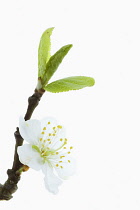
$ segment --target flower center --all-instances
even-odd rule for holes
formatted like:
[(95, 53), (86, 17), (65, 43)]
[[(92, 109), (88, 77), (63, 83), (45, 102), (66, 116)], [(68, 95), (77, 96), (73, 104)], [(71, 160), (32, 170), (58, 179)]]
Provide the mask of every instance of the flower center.
[(58, 151), (62, 149), (62, 148), (66, 148), (64, 147), (67, 143), (67, 140), (65, 139), (62, 145), (56, 149), (50, 149), (47, 145), (43, 144), (39, 145), (41, 146), (39, 147), (36, 145), (32, 145), (32, 147), (35, 151), (39, 153), (40, 155), (44, 160), (46, 162), (49, 158), (48, 159), (49, 156), (58, 155)]
[[(34, 151), (38, 152), (43, 162), (44, 163), (48, 162), (50, 166), (54, 167), (58, 167), (63, 168), (62, 163), (64, 163), (64, 161), (63, 161), (68, 154), (70, 154), (70, 151), (67, 151), (67, 147), (65, 146), (67, 143), (67, 139), (65, 138), (58, 138), (57, 135), (62, 128), (63, 127), (59, 125), (55, 127), (52, 127), (52, 129), (48, 131), (47, 127), (44, 127), (42, 131), (38, 142), (37, 145), (32, 145), (32, 147), (34, 150)], [(67, 160), (68, 163), (70, 163), (70, 160)], [(72, 148), (73, 147), (68, 148), (71, 150)], [(50, 122), (47, 123), (50, 124)]]

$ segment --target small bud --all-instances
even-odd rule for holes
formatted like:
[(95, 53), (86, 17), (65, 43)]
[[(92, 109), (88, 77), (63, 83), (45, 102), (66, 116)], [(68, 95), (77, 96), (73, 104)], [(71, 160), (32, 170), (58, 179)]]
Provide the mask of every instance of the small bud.
[(29, 167), (26, 165), (24, 165), (22, 171), (25, 172), (29, 170)]

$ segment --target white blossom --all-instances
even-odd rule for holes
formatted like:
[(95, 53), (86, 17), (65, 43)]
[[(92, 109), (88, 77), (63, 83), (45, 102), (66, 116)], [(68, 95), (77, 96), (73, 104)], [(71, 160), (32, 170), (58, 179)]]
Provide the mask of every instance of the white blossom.
[(20, 116), (19, 125), (19, 130), (22, 137), (27, 143), (19, 146), (17, 151), (18, 153), (20, 162), (28, 166), (33, 169), (37, 170), (41, 170), (45, 175), (44, 179), (46, 188), (51, 192), (55, 194), (58, 193), (58, 187), (62, 184), (62, 180), (74, 174), (75, 170), (75, 159), (71, 157), (70, 153), (73, 147), (69, 147), (67, 138), (65, 138), (65, 132), (64, 128), (60, 125), (52, 118), (46, 118), (40, 121), (35, 119), (26, 121)]

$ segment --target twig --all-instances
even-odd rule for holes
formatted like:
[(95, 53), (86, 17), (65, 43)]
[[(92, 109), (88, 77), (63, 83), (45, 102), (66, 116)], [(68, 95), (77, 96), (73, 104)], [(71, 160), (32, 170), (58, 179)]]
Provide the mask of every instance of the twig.
[[(15, 149), (14, 159), (12, 169), (8, 169), (7, 172), (8, 178), (6, 182), (2, 185), (1, 183), (0, 186), (0, 200), (9, 200), (13, 197), (12, 194), (18, 189), (17, 184), (19, 182), (21, 175), (20, 169), (24, 166), (23, 165), (19, 160), (19, 158), (17, 152), (17, 147), (22, 145), (23, 143), (23, 139), (20, 134), (19, 132), (19, 128), (17, 128), (14, 134), (16, 140)], [(33, 113), (33, 112), (38, 105), (41, 98), (44, 92), (45, 91), (41, 89), (39, 90), (35, 90), (34, 94), (30, 97), (29, 96), (28, 102), (28, 106), (27, 111), (24, 118), (25, 120), (29, 120), (31, 117)]]

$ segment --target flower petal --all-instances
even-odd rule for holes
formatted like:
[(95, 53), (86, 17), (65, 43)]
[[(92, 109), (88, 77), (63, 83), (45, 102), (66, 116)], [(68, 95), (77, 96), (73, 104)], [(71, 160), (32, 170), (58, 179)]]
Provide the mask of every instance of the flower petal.
[(48, 191), (54, 194), (57, 194), (58, 192), (58, 187), (62, 184), (62, 180), (60, 179), (54, 174), (52, 166), (51, 168), (47, 162), (46, 165), (45, 163), (42, 167), (42, 170), (45, 175), (44, 179), (45, 183), (45, 186)]
[(30, 120), (25, 121), (22, 117), (20, 117), (19, 122), (19, 129), (20, 133), (23, 138), (24, 139), (29, 143), (35, 144), (38, 140), (39, 136), (41, 132), (41, 125), (39, 120), (34, 120), (36, 119)]
[(18, 147), (17, 150), (17, 154), (18, 152), (20, 162), (24, 164), (25, 165), (26, 165), (35, 170), (40, 170), (42, 166), (41, 159), (40, 155), (32, 149), (32, 145), (28, 144), (24, 144), (24, 145)]
[(56, 132), (56, 137), (52, 139), (52, 145), (51, 143), (50, 147), (52, 150), (56, 150), (62, 147), (63, 144), (64, 146), (65, 138), (65, 130), (63, 127), (57, 134)]
[(41, 121), (41, 129), (42, 129), (47, 126), (47, 129), (49, 127), (53, 127), (57, 125), (57, 122), (55, 118), (51, 117), (45, 117), (47, 118), (43, 118)]
[[(39, 137), (41, 139), (46, 141), (47, 139), (46, 146), (48, 143), (48, 147), (51, 149), (55, 150), (62, 146), (64, 142), (65, 134), (65, 130), (60, 124), (59, 126), (57, 122), (54, 118), (48, 117), (41, 120), (41, 129), (42, 131)], [(63, 139), (63, 141), (60, 141), (60, 139)]]
[(62, 166), (58, 167), (55, 167), (55, 169), (58, 175), (61, 179), (66, 179), (70, 176), (74, 175), (74, 174), (76, 170), (76, 160), (72, 157), (70, 157), (69, 155), (67, 156), (63, 158), (62, 157), (62, 162), (59, 164)]
[(53, 127), (55, 127), (57, 123), (55, 119), (51, 117), (47, 117), (45, 118), (40, 121), (41, 125), (41, 131), (39, 137), (40, 138), (44, 140), (45, 140), (50, 137), (49, 136), (51, 133), (52, 135), (53, 129)]

